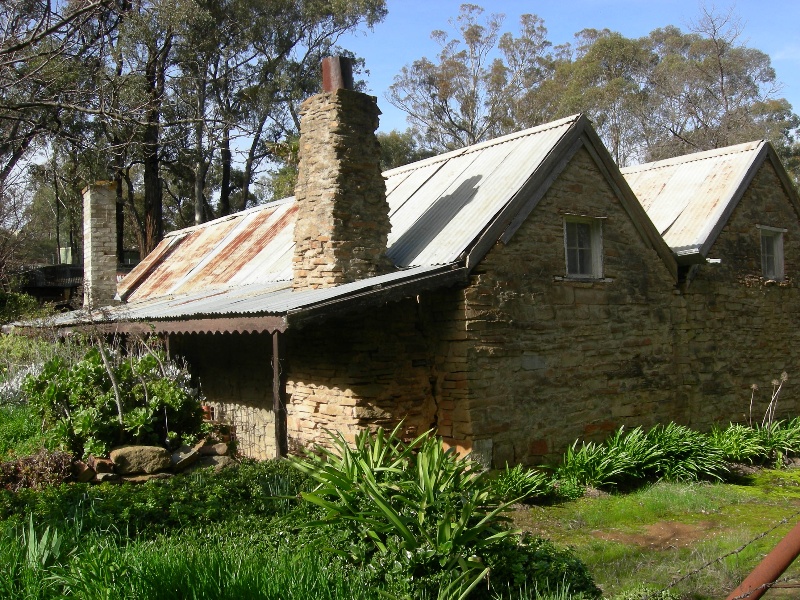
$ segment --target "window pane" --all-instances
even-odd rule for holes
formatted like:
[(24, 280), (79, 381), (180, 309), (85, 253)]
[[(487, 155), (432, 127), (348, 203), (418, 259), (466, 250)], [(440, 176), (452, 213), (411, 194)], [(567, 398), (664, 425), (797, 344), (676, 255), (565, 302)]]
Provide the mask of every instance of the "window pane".
[(567, 248), (567, 270), (568, 274), (580, 274), (580, 270), (579, 263), (578, 253), (577, 249), (573, 248)]
[(568, 249), (577, 247), (577, 223), (571, 222), (565, 222), (566, 240), (566, 246)]
[(593, 276), (593, 252), (592, 248), (593, 244), (593, 229), (591, 223), (579, 222), (571, 222), (567, 221), (565, 224), (565, 241), (567, 256), (567, 274), (572, 275)]
[(580, 265), (579, 269), (579, 274), (584, 275), (592, 275), (592, 264), (591, 245), (587, 248), (581, 248), (578, 250), (579, 254), (579, 261)]
[(589, 223), (576, 223), (577, 230), (578, 234), (578, 248), (583, 249), (591, 248), (591, 229)]
[(762, 273), (763, 277), (767, 279), (778, 279), (782, 277), (782, 264), (781, 266), (782, 257), (778, 255), (778, 245), (781, 234), (766, 233), (762, 231), (761, 238), (761, 251)]

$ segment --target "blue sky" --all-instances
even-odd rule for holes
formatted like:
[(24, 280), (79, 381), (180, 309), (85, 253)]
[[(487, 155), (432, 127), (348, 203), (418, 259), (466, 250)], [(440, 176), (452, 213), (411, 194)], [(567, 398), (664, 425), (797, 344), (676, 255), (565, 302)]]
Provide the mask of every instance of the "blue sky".
[[(430, 32), (435, 29), (453, 30), (447, 21), (458, 14), (461, 1), (447, 0), (388, 0), (388, 17), (372, 31), (342, 38), (339, 44), (364, 58), (370, 73), (367, 79), (370, 93), (377, 96), (382, 112), (380, 130), (406, 129), (405, 114), (390, 105), (385, 98), (386, 91), (402, 67), (424, 56), (434, 59), (439, 48), (430, 38)], [(491, 13), (506, 14), (503, 30), (518, 33), (519, 14), (533, 13), (542, 18), (548, 30), (548, 38), (555, 45), (572, 41), (575, 33), (585, 28), (608, 28), (629, 37), (642, 36), (657, 28), (672, 24), (685, 31), (701, 15), (701, 3), (696, 0), (546, 0), (539, 2), (509, 0), (473, 1)], [(796, 113), (800, 113), (800, 0), (775, 0), (771, 2), (750, 0), (736, 3), (706, 2), (708, 8), (714, 6), (722, 14), (732, 7), (741, 20), (743, 27), (742, 39), (747, 46), (759, 49), (770, 55), (778, 80), (784, 85), (779, 95), (789, 99)]]

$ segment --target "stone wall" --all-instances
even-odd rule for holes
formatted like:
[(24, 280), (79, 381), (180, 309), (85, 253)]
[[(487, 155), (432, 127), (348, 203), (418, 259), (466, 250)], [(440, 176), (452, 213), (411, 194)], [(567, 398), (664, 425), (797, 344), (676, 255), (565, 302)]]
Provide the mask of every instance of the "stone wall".
[[(406, 437), (434, 426), (448, 444), (473, 453), (488, 465), (541, 462), (555, 458), (576, 438), (600, 440), (620, 426), (646, 426), (672, 421), (703, 429), (716, 422), (747, 421), (751, 383), (760, 385), (754, 412), (760, 419), (770, 395), (770, 381), (785, 370), (790, 377), (779, 405), (779, 415), (798, 414), (793, 382), (798, 376), (799, 297), (793, 281), (800, 267), (800, 225), (771, 165), (763, 166), (710, 253), (722, 262), (693, 268), (691, 282), (679, 287), (655, 251), (640, 236), (624, 208), (587, 152), (580, 150), (507, 245), (497, 243), (473, 273), (469, 287), (441, 290), (286, 332), (287, 401), (290, 450), (327, 440), (325, 429), (337, 430), (351, 441), (362, 428), (391, 427), (404, 418)], [(205, 394), (236, 427), (242, 452), (254, 457), (274, 456), (270, 335), (183, 336), (183, 352), (202, 375)], [(602, 218), (603, 278), (592, 282), (565, 278), (564, 218), (572, 213)], [(785, 283), (764, 282), (760, 275), (760, 239), (755, 224), (784, 227)]]
[(270, 334), (192, 334), (170, 336), (170, 354), (185, 357), (190, 364), (193, 375), (198, 377), (208, 405), (213, 406), (215, 419), (219, 420), (234, 426), (238, 449), (243, 455), (258, 459), (275, 458), (275, 442), (272, 385), (272, 343)]
[[(767, 160), (759, 171), (709, 252), (709, 256), (721, 262), (699, 266), (682, 297), (685, 322), (675, 324), (682, 331), (677, 354), (680, 365), (680, 378), (677, 384), (689, 398), (687, 420), (691, 425), (702, 427), (713, 421), (747, 421), (750, 417), (751, 384), (758, 385), (753, 410), (753, 419), (760, 421), (771, 395), (772, 381), (785, 372), (790, 376), (781, 394), (777, 410), (781, 416), (796, 416), (800, 407), (797, 382), (800, 378), (800, 295), (796, 283), (800, 275), (800, 227), (797, 216), (772, 166)], [(764, 281), (761, 275), (760, 232), (755, 225), (784, 228), (785, 282)]]
[(388, 234), (390, 230), (389, 211), (380, 164), (380, 149), (374, 132), (377, 128), (379, 111), (375, 98), (352, 90), (340, 89), (334, 92), (317, 94), (302, 104), (299, 172), (295, 193), (299, 211), (295, 225), (294, 288), (325, 287), (358, 280), (388, 271), (393, 267), (385, 255)]
[(326, 429), (338, 431), (351, 441), (362, 428), (393, 427), (402, 419), (404, 423), (403, 435), (410, 437), (427, 430), (433, 423), (435, 407), (430, 378), (431, 351), (422, 330), (416, 299), (407, 299), (378, 309), (370, 309), (357, 316), (329, 320), (322, 326), (310, 326), (298, 331), (288, 330), (286, 340), (289, 369), (287, 375), (287, 419), (290, 450), (297, 447), (327, 441)]
[(113, 182), (99, 182), (88, 187), (83, 191), (84, 211), (83, 223), (84, 233), (84, 305), (95, 307), (107, 306), (115, 302), (117, 258), (116, 253), (116, 194)]
[[(430, 305), (444, 341), (437, 357), (439, 399), (438, 428), (455, 445), (479, 454), (486, 463), (501, 467), (506, 463), (537, 462), (561, 452), (576, 438), (601, 439), (620, 425), (646, 425), (665, 420), (681, 420), (685, 401), (674, 389), (673, 331), (671, 325), (671, 309), (675, 302), (675, 281), (654, 250), (642, 238), (588, 153), (581, 149), (507, 245), (497, 244), (472, 274), (472, 282), (457, 302), (450, 301), (449, 315), (440, 312), (448, 302), (433, 296)], [(602, 218), (604, 280), (578, 281), (565, 279), (564, 218), (571, 213)]]

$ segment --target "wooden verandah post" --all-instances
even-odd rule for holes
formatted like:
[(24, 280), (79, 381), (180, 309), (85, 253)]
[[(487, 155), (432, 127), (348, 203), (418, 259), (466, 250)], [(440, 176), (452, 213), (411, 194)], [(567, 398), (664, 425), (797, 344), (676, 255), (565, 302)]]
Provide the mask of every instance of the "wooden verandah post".
[(287, 418), (285, 399), (286, 384), (285, 375), (285, 370), (281, 368), (281, 362), (285, 353), (285, 341), (282, 333), (276, 330), (272, 334), (272, 358), (273, 380), (273, 408), (275, 424), (275, 438), (276, 458), (285, 458), (288, 453)]

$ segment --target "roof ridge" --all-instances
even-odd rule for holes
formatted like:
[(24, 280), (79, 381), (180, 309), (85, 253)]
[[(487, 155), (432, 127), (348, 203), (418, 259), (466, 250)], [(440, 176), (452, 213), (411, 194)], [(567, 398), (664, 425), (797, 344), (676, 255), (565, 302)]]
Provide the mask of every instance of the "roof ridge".
[(749, 152), (753, 152), (759, 149), (767, 141), (763, 140), (752, 141), (716, 149), (706, 150), (702, 151), (639, 164), (621, 168), (620, 170), (623, 174), (636, 172), (640, 172), (688, 164), (725, 156)]
[(198, 224), (175, 230), (164, 234), (164, 238), (173, 237), (186, 234), (230, 220), (244, 217), (256, 212), (275, 207), (295, 201), (294, 195), (289, 197), (261, 204), (239, 211)]
[(509, 133), (437, 155), (384, 171), (383, 176), (387, 177), (413, 170), (432, 164), (445, 161), (457, 156), (469, 154), (480, 150), (512, 141), (519, 138), (537, 134), (577, 122), (583, 113), (577, 113), (558, 120), (533, 126), (523, 130)]

